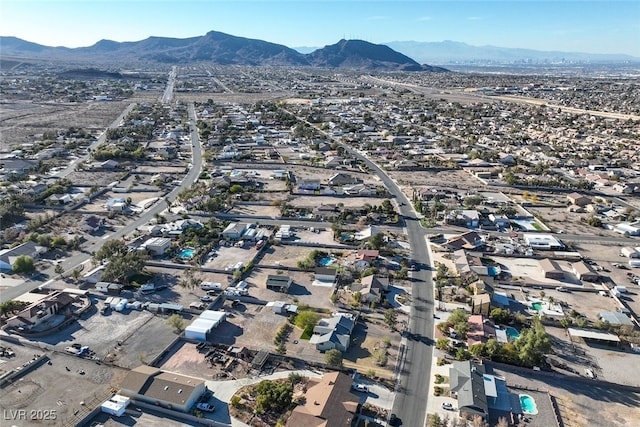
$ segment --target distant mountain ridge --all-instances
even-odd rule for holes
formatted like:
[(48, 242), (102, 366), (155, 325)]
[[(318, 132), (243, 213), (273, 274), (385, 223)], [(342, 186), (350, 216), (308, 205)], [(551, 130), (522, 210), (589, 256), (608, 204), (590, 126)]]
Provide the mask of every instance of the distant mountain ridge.
[(33, 43), (14, 37), (0, 37), (0, 48), (3, 56), (38, 59), (84, 61), (96, 63), (113, 62), (155, 62), (175, 64), (182, 64), (207, 61), (222, 65), (277, 66), (306, 66), (391, 71), (448, 71), (442, 68), (423, 65), (387, 46), (374, 44), (359, 40), (341, 40), (336, 44), (323, 47), (305, 55), (286, 46), (265, 41), (240, 37), (214, 31), (210, 31), (203, 36), (182, 39), (159, 37), (151, 37), (137, 42), (117, 42), (109, 40), (102, 40), (91, 46), (78, 48), (50, 47)]
[(396, 41), (383, 43), (395, 50), (411, 57), (420, 62), (427, 58), (431, 64), (477, 63), (482, 62), (509, 63), (529, 61), (544, 62), (620, 62), (625, 61), (640, 62), (640, 58), (622, 54), (599, 54), (575, 52), (547, 51), (541, 51), (532, 49), (514, 48), (507, 48), (488, 45), (482, 46), (475, 46), (455, 41), (446, 40), (438, 42)]

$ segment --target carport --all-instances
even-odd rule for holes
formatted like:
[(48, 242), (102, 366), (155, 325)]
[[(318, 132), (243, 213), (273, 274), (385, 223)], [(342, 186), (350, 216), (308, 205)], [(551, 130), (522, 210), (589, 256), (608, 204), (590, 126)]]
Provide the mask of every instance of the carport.
[(611, 333), (598, 330), (594, 329), (568, 328), (568, 332), (572, 342), (574, 338), (580, 338), (587, 343), (592, 343), (601, 345), (614, 346), (619, 346), (621, 341), (617, 335)]

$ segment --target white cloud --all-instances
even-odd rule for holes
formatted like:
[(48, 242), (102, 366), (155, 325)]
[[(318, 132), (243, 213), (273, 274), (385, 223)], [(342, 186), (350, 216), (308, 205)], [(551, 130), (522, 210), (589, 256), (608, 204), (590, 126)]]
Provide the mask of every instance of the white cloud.
[(430, 16), (425, 16), (417, 18), (417, 21), (420, 22), (431, 21), (433, 18)]
[(481, 20), (484, 18), (477, 16), (470, 16), (472, 17), (468, 17), (467, 20), (473, 20), (473, 21), (477, 20)]

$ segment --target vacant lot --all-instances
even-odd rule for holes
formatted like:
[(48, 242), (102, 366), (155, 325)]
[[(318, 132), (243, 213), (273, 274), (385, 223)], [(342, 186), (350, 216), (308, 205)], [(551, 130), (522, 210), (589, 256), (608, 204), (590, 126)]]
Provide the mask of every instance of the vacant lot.
[[(27, 415), (35, 413), (54, 415), (53, 419), (39, 421), (14, 419), (16, 425), (39, 425), (48, 426), (73, 425), (87, 414), (89, 410), (100, 404), (110, 396), (110, 389), (118, 387), (127, 371), (118, 368), (110, 367), (70, 355), (46, 352), (51, 360), (51, 364), (44, 363), (12, 385), (4, 389), (0, 396), (0, 407), (6, 415), (10, 410), (25, 409)], [(16, 356), (7, 363), (7, 368), (14, 368), (31, 359), (34, 354), (44, 354), (35, 347), (10, 344), (11, 348), (16, 352)], [(8, 418), (4, 417), (5, 423), (10, 423)]]

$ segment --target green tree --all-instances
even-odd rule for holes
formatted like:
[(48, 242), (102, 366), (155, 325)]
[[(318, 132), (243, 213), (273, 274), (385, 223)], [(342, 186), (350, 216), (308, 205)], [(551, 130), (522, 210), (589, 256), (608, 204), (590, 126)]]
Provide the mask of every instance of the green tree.
[(383, 233), (379, 232), (374, 234), (368, 239), (370, 245), (372, 249), (377, 250), (381, 249), (385, 246), (384, 235)]
[(29, 256), (25, 255), (20, 255), (22, 256), (18, 256), (14, 262), (12, 269), (15, 273), (30, 273), (34, 271), (35, 267), (33, 258)]
[(9, 300), (0, 303), (0, 316), (7, 316), (12, 314), (20, 305), (17, 301), (13, 300)]
[(185, 321), (183, 317), (178, 314), (174, 314), (167, 318), (166, 322), (169, 326), (173, 328), (174, 331), (178, 333), (182, 332), (185, 328)]
[(504, 324), (508, 323), (511, 319), (511, 315), (509, 311), (510, 310), (499, 308), (494, 308), (490, 313), (489, 317), (496, 323), (499, 324)]
[(139, 273), (144, 269), (147, 258), (146, 254), (135, 251), (119, 255), (113, 255), (109, 258), (109, 262), (106, 266), (102, 278), (106, 281), (121, 282), (126, 283), (130, 277)]
[(446, 338), (438, 338), (436, 342), (436, 348), (440, 350), (447, 350), (449, 346), (449, 340)]
[(291, 406), (293, 395), (293, 385), (289, 382), (278, 382), (263, 380), (256, 387), (256, 407), (255, 409), (257, 413), (272, 412), (282, 412)]
[(374, 362), (377, 366), (384, 366), (387, 364), (388, 360), (388, 356), (386, 350), (379, 348), (375, 350), (374, 351), (372, 355)]
[(123, 255), (127, 253), (128, 249), (124, 242), (117, 240), (109, 240), (104, 243), (100, 249), (95, 253), (94, 257), (97, 261), (101, 261), (109, 258), (115, 255)]
[(392, 308), (390, 308), (384, 311), (384, 320), (387, 325), (391, 328), (393, 329), (395, 326), (397, 318), (397, 315), (396, 311)]
[(64, 269), (61, 264), (57, 263), (54, 269), (55, 274), (59, 275), (61, 276), (64, 271)]
[(342, 363), (343, 357), (342, 352), (336, 349), (331, 349), (327, 351), (326, 350), (324, 358), (325, 362), (326, 363), (330, 366), (339, 368), (342, 367)]
[(295, 325), (306, 332), (311, 332), (316, 325), (320, 318), (319, 314), (308, 310), (303, 310), (296, 315), (294, 323)]

